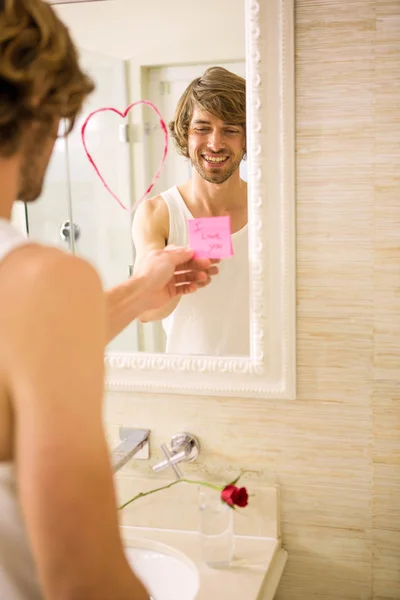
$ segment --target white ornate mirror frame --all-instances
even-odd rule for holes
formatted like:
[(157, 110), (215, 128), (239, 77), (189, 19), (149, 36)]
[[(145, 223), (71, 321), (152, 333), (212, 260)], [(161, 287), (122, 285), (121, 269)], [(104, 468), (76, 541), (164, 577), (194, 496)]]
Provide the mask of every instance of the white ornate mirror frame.
[(106, 385), (108, 389), (223, 396), (252, 397), (267, 399), (294, 399), (296, 390), (295, 331), (295, 218), (294, 149), (295, 122), (294, 115), (294, 0), (245, 0), (247, 95), (247, 142), (249, 161), (248, 183), (249, 197), (249, 241), (251, 355), (247, 357), (213, 357), (187, 356), (141, 353), (120, 353), (110, 352), (106, 354)]

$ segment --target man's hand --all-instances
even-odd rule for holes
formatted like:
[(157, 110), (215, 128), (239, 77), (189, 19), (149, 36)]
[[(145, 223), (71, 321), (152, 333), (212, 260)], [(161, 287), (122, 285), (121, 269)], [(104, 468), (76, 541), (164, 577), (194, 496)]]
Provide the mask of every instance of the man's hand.
[(194, 259), (194, 250), (169, 246), (163, 249), (152, 250), (140, 262), (135, 265), (135, 272), (133, 276), (123, 283), (105, 292), (107, 315), (107, 343), (127, 327), (134, 319), (138, 318), (143, 322), (162, 319), (169, 315), (176, 307), (182, 295), (193, 293), (198, 289), (209, 284), (212, 276), (218, 273), (217, 260), (203, 259)]
[(157, 310), (165, 304), (179, 296), (196, 292), (199, 288), (207, 286), (211, 281), (211, 277), (219, 273), (216, 265), (219, 261), (207, 259), (195, 259), (193, 250), (170, 245), (162, 250), (155, 250), (149, 253), (136, 270), (135, 277), (141, 279), (146, 296), (146, 310)]

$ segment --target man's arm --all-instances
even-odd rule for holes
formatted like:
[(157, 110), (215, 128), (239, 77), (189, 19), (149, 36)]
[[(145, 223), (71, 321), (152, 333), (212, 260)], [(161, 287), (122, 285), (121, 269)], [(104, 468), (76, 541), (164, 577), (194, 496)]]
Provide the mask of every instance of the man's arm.
[(164, 304), (161, 308), (148, 310), (146, 295), (142, 292), (145, 288), (142, 281), (137, 277), (137, 273), (146, 257), (154, 251), (165, 249), (168, 236), (169, 224), (168, 209), (160, 196), (146, 201), (140, 205), (135, 214), (133, 222), (132, 231), (136, 254), (134, 269), (134, 276), (125, 282), (105, 292), (108, 320), (107, 342), (111, 340), (135, 319), (139, 318), (141, 322), (155, 321), (166, 317), (175, 309), (179, 302), (180, 296), (177, 296)]
[(209, 284), (212, 276), (218, 274), (218, 268), (213, 261), (203, 258), (193, 259), (194, 251), (186, 248), (166, 247), (166, 241), (168, 237), (168, 210), (164, 203), (156, 198), (147, 201), (138, 209), (133, 226), (133, 234), (137, 253), (133, 277), (105, 293), (107, 312), (107, 343), (117, 335), (137, 317), (143, 322), (161, 319), (169, 315), (176, 307), (181, 296), (195, 292), (201, 287)]
[(16, 459), (18, 486), (23, 513), (44, 596), (47, 600), (96, 600), (100, 598), (148, 600), (148, 595), (131, 570), (125, 558), (119, 533), (111, 467), (102, 424), (103, 364), (105, 341), (105, 309), (104, 296), (97, 274), (86, 262), (53, 249), (26, 247), (9, 258), (7, 268), (11, 269), (8, 301), (15, 303), (14, 317), (9, 323), (6, 337), (9, 341), (7, 356), (8, 387), (16, 417)]
[[(161, 196), (159, 196), (148, 200), (141, 204), (137, 210), (133, 219), (132, 232), (136, 254), (136, 258), (134, 268), (134, 273), (138, 270), (143, 261), (152, 251), (162, 249), (166, 247), (169, 234), (169, 216), (168, 209)], [(139, 317), (140, 321), (144, 323), (163, 319), (170, 315), (178, 305), (180, 300), (180, 295), (167, 302), (161, 309), (146, 311), (141, 313)]]

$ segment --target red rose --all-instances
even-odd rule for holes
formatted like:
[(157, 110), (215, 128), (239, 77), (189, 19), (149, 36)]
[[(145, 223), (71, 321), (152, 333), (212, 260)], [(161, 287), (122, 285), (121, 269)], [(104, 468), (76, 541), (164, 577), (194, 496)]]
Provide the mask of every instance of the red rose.
[(233, 507), (233, 506), (246, 507), (248, 503), (248, 493), (245, 487), (239, 488), (233, 485), (228, 485), (221, 491), (221, 498), (224, 502)]

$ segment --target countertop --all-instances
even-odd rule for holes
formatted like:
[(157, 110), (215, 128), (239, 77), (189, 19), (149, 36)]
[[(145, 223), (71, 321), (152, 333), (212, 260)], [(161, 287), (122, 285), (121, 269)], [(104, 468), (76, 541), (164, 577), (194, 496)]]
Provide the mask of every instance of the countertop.
[(129, 541), (140, 539), (153, 540), (173, 547), (182, 552), (195, 563), (199, 571), (200, 577), (200, 589), (196, 600), (271, 600), (274, 596), (282, 574), (287, 558), (287, 553), (282, 548), (279, 540), (259, 537), (235, 536), (235, 550), (234, 559), (230, 568), (224, 569), (213, 569), (204, 564), (201, 559), (200, 546), (197, 532), (121, 526), (121, 532), (125, 545), (129, 548)]

